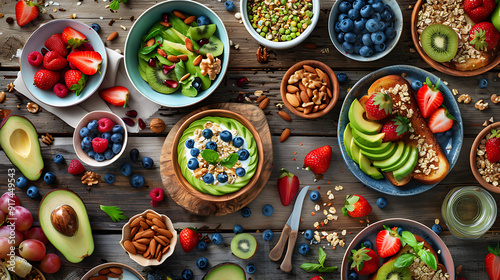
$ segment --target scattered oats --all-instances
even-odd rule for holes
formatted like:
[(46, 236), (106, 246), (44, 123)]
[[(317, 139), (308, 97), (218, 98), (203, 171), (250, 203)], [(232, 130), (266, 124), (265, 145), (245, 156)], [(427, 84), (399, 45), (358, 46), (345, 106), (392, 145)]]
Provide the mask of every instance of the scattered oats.
[(326, 217), (328, 215), (328, 211), (325, 209), (324, 208), (323, 213)]
[(245, 100), (248, 102), (251, 102), (251, 99), (249, 97), (245, 96)]
[(277, 103), (275, 106), (280, 109), (282, 109), (284, 105), (283, 103)]
[(457, 95), (458, 94), (458, 90), (456, 89), (452, 89), (452, 91), (453, 95)]
[(329, 214), (328, 216), (327, 214), (327, 219), (329, 220), (333, 220), (333, 215)]
[(59, 6), (60, 4), (57, 2), (53, 2), (54, 7), (55, 6)]
[(494, 122), (494, 121), (493, 117), (492, 117), (488, 120), (492, 123)]
[(57, 8), (53, 8), (53, 12), (57, 12)]
[(332, 207), (329, 208), (329, 212), (333, 214), (337, 213), (336, 212), (336, 208), (332, 206)]
[(256, 95), (257, 97), (262, 95), (263, 93), (263, 91), (261, 90), (256, 90), (254, 93), (255, 97)]
[(326, 206), (326, 203), (323, 203), (323, 206)]
[(447, 85), (448, 85), (448, 82), (447, 81), (443, 81), (444, 84)]
[(440, 220), (439, 219), (435, 219), (435, 224), (439, 224)]
[(344, 231), (343, 229), (341, 233), (344, 237), (347, 233), (347, 232), (344, 228)]
[(333, 215), (333, 220), (338, 220), (338, 216), (337, 215)]
[(324, 236), (327, 236), (329, 234), (325, 231), (323, 231), (320, 233)]
[(231, 46), (235, 45), (234, 44), (232, 40), (229, 41), (230, 45)]
[(438, 249), (437, 254), (441, 254), (441, 250), (439, 250)]
[(122, 25), (121, 25), (120, 24), (120, 28), (125, 31), (128, 29), (124, 26)]
[(315, 228), (319, 226), (319, 222), (315, 222), (313, 225), (314, 229)]
[(315, 211), (319, 211), (320, 209), (320, 207), (317, 203), (315, 206)]
[(339, 241), (339, 245), (342, 247), (346, 246), (345, 245), (345, 241), (343, 239)]
[(327, 223), (328, 225), (329, 220), (328, 219), (324, 219), (323, 223), (326, 225)]
[(238, 50), (240, 45), (238, 44), (237, 44), (233, 47), (237, 50)]
[(240, 20), (242, 17), (240, 12), (238, 12), (234, 14), (235, 18), (238, 20)]
[(334, 198), (334, 193), (333, 195), (332, 193), (328, 195), (328, 199), (331, 200), (335, 199)]
[(413, 7), (413, 5), (409, 5), (408, 8), (408, 9), (412, 9)]
[(327, 195), (329, 195), (333, 192), (330, 190), (329, 190), (327, 191)]
[(314, 238), (315, 240), (319, 242), (321, 239), (319, 235), (315, 235)]
[(110, 7), (110, 5), (106, 5), (105, 8), (106, 9)]
[(103, 20), (105, 18), (101, 16), (101, 17), (98, 18), (101, 20)]
[(72, 15), (71, 13), (70, 19), (76, 19), (77, 17), (77, 16), (74, 12)]

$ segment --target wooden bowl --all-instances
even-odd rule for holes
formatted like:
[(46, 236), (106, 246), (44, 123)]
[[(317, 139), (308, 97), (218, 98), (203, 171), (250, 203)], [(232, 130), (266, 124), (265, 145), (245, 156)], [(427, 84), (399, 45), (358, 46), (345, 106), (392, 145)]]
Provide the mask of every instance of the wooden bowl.
[(131, 267), (120, 263), (103, 263), (93, 268), (86, 273), (81, 279), (82, 280), (88, 280), (95, 275), (100, 271), (103, 269), (115, 267), (120, 268), (125, 271), (125, 270), (129, 272), (138, 279), (140, 280), (144, 280), (144, 279), (141, 274)]
[(485, 188), (491, 192), (496, 193), (500, 193), (500, 184), (496, 187), (489, 183), (482, 177), (477, 168), (476, 163), (476, 153), (479, 146), (483, 138), (485, 138), (488, 133), (493, 129), (500, 129), (500, 122), (496, 122), (491, 124), (483, 129), (477, 136), (474, 141), (471, 148), (470, 155), (470, 166), (473, 174), (477, 181)]
[(420, 55), (430, 66), (439, 71), (446, 74), (459, 77), (470, 77), (479, 75), (484, 73), (492, 69), (500, 63), (500, 55), (498, 55), (487, 65), (483, 67), (470, 71), (460, 71), (446, 66), (434, 60), (427, 55), (424, 51), (420, 44), (419, 35), (417, 31), (417, 27), (418, 13), (421, 7), (426, 0), (418, 0), (414, 6), (411, 18), (411, 31), (412, 39), (416, 49)]
[[(323, 63), (318, 61), (312, 60), (305, 60), (295, 64), (290, 68), (288, 70), (283, 77), (280, 88), (281, 98), (287, 108), (294, 114), (303, 118), (309, 119), (313, 119), (318, 118), (326, 114), (333, 109), (338, 99), (339, 95), (339, 84), (335, 73), (330, 67)], [(298, 110), (287, 101), (286, 97), (288, 80), (293, 73), (303, 67), (304, 65), (308, 65), (320, 69), (327, 74), (330, 80), (332, 87), (331, 89), (333, 97), (328, 104), (323, 110), (306, 114)]]
[[(256, 184), (264, 166), (264, 158), (262, 141), (258, 133), (252, 124), (245, 118), (239, 114), (227, 110), (219, 109), (208, 110), (202, 111), (192, 116), (182, 124), (175, 135), (172, 147), (171, 148), (172, 161), (176, 177), (184, 189), (192, 195), (200, 199), (211, 202), (222, 202), (229, 201), (241, 196), (255, 188), (255, 189), (259, 188)], [(256, 172), (248, 183), (236, 192), (218, 196), (203, 193), (195, 189), (185, 178), (181, 171), (178, 161), (178, 155), (177, 148), (183, 133), (189, 126), (192, 122), (209, 116), (215, 116), (235, 119), (248, 129), (253, 134), (257, 147), (259, 160), (258, 160)]]

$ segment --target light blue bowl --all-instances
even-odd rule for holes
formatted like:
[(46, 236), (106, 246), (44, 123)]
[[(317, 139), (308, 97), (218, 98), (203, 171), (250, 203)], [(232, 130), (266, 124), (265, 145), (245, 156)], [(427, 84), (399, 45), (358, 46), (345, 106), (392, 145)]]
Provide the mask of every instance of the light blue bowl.
[[(378, 79), (388, 75), (399, 75), (406, 73), (405, 79), (411, 83), (414, 79), (424, 82), (428, 76), (434, 85), (439, 78), (435, 75), (414, 66), (400, 65), (396, 65), (383, 68), (367, 75), (357, 82), (351, 89), (347, 95), (342, 106), (339, 118), (339, 123), (337, 132), (339, 145), (343, 159), (351, 172), (357, 178), (365, 185), (380, 192), (390, 195), (399, 196), (412, 196), (426, 191), (432, 188), (437, 184), (428, 185), (422, 184), (413, 179), (407, 184), (401, 187), (394, 186), (387, 178), (377, 180), (364, 173), (354, 161), (349, 156), (346, 151), (343, 139), (345, 127), (349, 121), (348, 116), (348, 112), (351, 104), (355, 98), (359, 98), (366, 94), (370, 86)], [(463, 124), (459, 108), (455, 99), (452, 93), (442, 81), (438, 88), (443, 95), (444, 99), (443, 104), (456, 119), (451, 129), (452, 137), (447, 137), (442, 133), (438, 133), (436, 137), (443, 151), (446, 155), (450, 165), (448, 173), (452, 170), (459, 156), (463, 141)]]
[[(168, 107), (186, 107), (197, 103), (208, 97), (220, 84), (226, 72), (229, 60), (229, 38), (225, 27), (222, 21), (217, 14), (202, 4), (189, 0), (171, 0), (156, 4), (147, 10), (136, 20), (129, 33), (125, 45), (125, 67), (129, 78), (136, 89), (144, 96), (153, 102)], [(172, 11), (177, 10), (187, 14), (197, 16), (204, 15), (208, 17), (212, 23), (217, 24), (217, 30), (214, 34), (224, 43), (224, 52), (219, 58), (222, 62), (222, 67), (221, 71), (208, 89), (204, 91), (199, 92), (196, 97), (187, 97), (181, 94), (180, 90), (170, 94), (163, 94), (153, 90), (149, 84), (143, 80), (138, 71), (138, 54), (140, 47), (141, 37), (147, 34), (151, 27), (162, 19), (162, 14), (174, 12)]]
[[(103, 80), (106, 72), (107, 64), (107, 54), (103, 43), (99, 35), (89, 26), (76, 20), (64, 19), (50, 21), (42, 25), (36, 30), (32, 34), (27, 41), (23, 49), (21, 56), (21, 72), (24, 83), (31, 94), (39, 101), (48, 105), (56, 107), (66, 107), (78, 104), (89, 98), (93, 93), (97, 91)], [(58, 33), (62, 33), (66, 27), (70, 27), (80, 32), (85, 35), (96, 52), (100, 54), (103, 60), (101, 67), (101, 74), (97, 73), (89, 77), (85, 87), (78, 97), (74, 92), (70, 92), (66, 97), (62, 98), (57, 97), (52, 90), (41, 90), (33, 84), (34, 74), (44, 67), (41, 65), (36, 67), (29, 64), (27, 57), (33, 51), (41, 52), (41, 49), (44, 48), (44, 42), (52, 35)]]

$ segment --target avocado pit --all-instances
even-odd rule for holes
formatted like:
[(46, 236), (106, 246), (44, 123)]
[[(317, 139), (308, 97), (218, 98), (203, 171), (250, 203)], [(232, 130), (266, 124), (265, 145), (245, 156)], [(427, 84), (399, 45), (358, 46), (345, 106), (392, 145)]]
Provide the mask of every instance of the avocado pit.
[(77, 232), (78, 228), (78, 217), (75, 211), (72, 206), (66, 205), (62, 205), (53, 210), (51, 214), (51, 222), (54, 228), (59, 232), (64, 235), (71, 237)]

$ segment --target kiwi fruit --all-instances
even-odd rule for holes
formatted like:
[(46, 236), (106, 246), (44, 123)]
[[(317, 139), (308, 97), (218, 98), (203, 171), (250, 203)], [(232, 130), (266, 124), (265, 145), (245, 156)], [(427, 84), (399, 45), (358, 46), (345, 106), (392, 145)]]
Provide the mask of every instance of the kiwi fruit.
[(179, 18), (172, 13), (169, 16), (169, 23), (178, 31), (184, 35), (188, 35), (187, 34), (190, 27), (189, 25), (185, 24), (183, 20)]
[(224, 46), (220, 39), (215, 36), (211, 36), (208, 40), (208, 43), (202, 46), (199, 50), (199, 54), (205, 55), (208, 53), (210, 53), (215, 57), (222, 55), (224, 47)]
[(196, 27), (190, 27), (188, 33), (191, 39), (195, 41), (199, 41), (203, 38), (210, 38), (215, 32), (217, 28), (216, 24), (207, 24), (209, 25), (204, 25)]
[(458, 48), (458, 36), (454, 30), (450, 27), (446, 25), (440, 24), (431, 24), (424, 29), (421, 35), (421, 44), (424, 51), (429, 57), (438, 62), (446, 62), (451, 60), (456, 55)]
[(147, 78), (145, 72), (147, 68), (148, 67), (149, 67), (147, 62), (141, 59), (138, 60), (139, 68), (138, 66), (139, 73), (142, 79), (145, 79), (143, 80), (147, 81)]
[(178, 87), (174, 88), (171, 88), (165, 85), (164, 81), (167, 80), (177, 80), (174, 71), (171, 71), (165, 75), (162, 69), (157, 67), (150, 67), (146, 68), (145, 74), (148, 83), (152, 88), (154, 90), (161, 93), (168, 94), (172, 93), (176, 91)]
[(388, 262), (382, 265), (378, 270), (374, 279), (375, 280), (410, 280), (412, 279), (410, 270), (408, 267), (398, 268), (394, 266), (394, 265), (396, 261), (395, 259), (393, 260)]
[(249, 259), (253, 257), (257, 249), (257, 244), (256, 240), (251, 234), (245, 233), (241, 233), (235, 235), (231, 242), (231, 251), (235, 256), (240, 258), (243, 259)]

